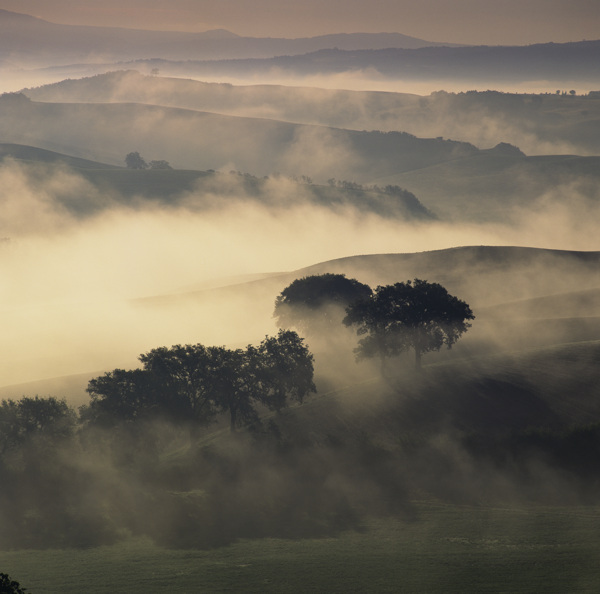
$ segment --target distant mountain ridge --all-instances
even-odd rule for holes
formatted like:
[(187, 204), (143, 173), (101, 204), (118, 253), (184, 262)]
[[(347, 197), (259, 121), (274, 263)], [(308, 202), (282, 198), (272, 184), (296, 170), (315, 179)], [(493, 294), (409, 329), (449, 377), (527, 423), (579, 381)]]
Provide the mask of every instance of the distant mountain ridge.
[[(443, 46), (408, 49), (403, 48), (359, 49), (327, 48), (300, 55), (284, 55), (266, 59), (247, 58), (242, 60), (190, 61), (180, 67), (192, 76), (212, 76), (216, 75), (239, 76), (264, 75), (276, 70), (289, 76), (326, 75), (363, 70), (371, 70), (391, 79), (430, 80), (435, 79), (529, 81), (533, 80), (566, 81), (583, 80), (593, 82), (600, 78), (600, 40), (565, 43), (549, 43), (524, 46), (481, 46), (453, 47)], [(176, 72), (177, 64), (155, 64), (163, 68), (169, 67), (171, 73)]]
[(334, 34), (295, 39), (243, 37), (222, 29), (196, 33), (167, 31), (155, 31), (107, 27), (57, 24), (24, 14), (0, 10), (0, 58), (15, 63), (21, 63), (54, 65), (59, 63), (106, 60), (131, 60), (153, 58), (176, 60), (201, 59), (266, 58), (282, 55), (296, 55), (334, 47), (349, 50), (394, 47), (415, 48), (448, 44), (427, 41), (398, 33), (368, 33)]

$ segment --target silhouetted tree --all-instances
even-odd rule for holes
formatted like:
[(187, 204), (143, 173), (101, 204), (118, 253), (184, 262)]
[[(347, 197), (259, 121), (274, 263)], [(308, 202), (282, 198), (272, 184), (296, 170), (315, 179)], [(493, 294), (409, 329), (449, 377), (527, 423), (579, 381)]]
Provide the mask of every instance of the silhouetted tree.
[(279, 410), (285, 406), (288, 398), (301, 402), (311, 392), (315, 392), (313, 358), (303, 340), (295, 331), (281, 329), (276, 337), (266, 337), (259, 346), (256, 353), (260, 364), (258, 377), (261, 385), (261, 394), (258, 398), (272, 410)]
[(147, 169), (148, 165), (144, 159), (141, 156), (139, 152), (130, 152), (125, 156), (125, 161), (127, 168), (134, 169)]
[(343, 318), (345, 309), (354, 302), (368, 298), (372, 292), (370, 287), (354, 279), (347, 278), (342, 274), (327, 273), (320, 275), (312, 275), (295, 280), (282, 291), (275, 301), (274, 317), (281, 328), (296, 328), (307, 334), (313, 334), (335, 331), (339, 326)]
[(9, 575), (4, 573), (0, 573), (0, 594), (25, 594), (26, 590), (25, 588), (21, 588), (19, 582), (12, 580)]
[(287, 403), (287, 397), (301, 401), (310, 391), (314, 391), (312, 356), (300, 337), (293, 331), (280, 331), (276, 337), (266, 337), (258, 347), (250, 345), (245, 349), (230, 350), (224, 347), (207, 347), (201, 344), (158, 348), (140, 356), (144, 369), (126, 371), (118, 369), (90, 381), (87, 390), (91, 397), (91, 403), (84, 416), (93, 423), (115, 423), (160, 418), (195, 428), (210, 423), (220, 411), (229, 413), (232, 432), (240, 423), (254, 421), (259, 417), (254, 405), (261, 403), (273, 410), (278, 410)]
[(153, 412), (158, 414), (159, 408), (158, 399), (156, 395), (155, 384), (149, 374), (140, 369), (130, 370), (116, 369), (90, 381), (86, 391), (90, 394), (91, 400), (89, 406), (82, 409), (81, 416), (83, 421), (90, 421), (97, 425), (112, 426), (116, 420), (128, 422), (152, 417)]
[(152, 160), (149, 164), (150, 169), (157, 170), (168, 170), (172, 169), (168, 161), (164, 160)]
[(359, 358), (379, 356), (382, 360), (382, 369), (387, 358), (396, 356), (410, 348), (415, 350), (415, 367), (420, 370), (422, 354), (438, 350), (445, 344), (449, 349), (470, 326), (469, 321), (475, 318), (467, 303), (449, 294), (445, 288), (439, 284), (416, 279), (413, 281), (378, 287), (370, 298), (354, 303), (346, 309), (347, 314), (343, 322), (348, 326), (356, 326), (358, 335), (363, 336), (355, 352)]
[(207, 347), (200, 344), (157, 348), (139, 357), (144, 369), (125, 370), (117, 369), (89, 382), (87, 390), (91, 397), (87, 418), (97, 424), (113, 424), (117, 422), (130, 421), (150, 420), (158, 417), (167, 419), (173, 422), (195, 425), (206, 425), (213, 420), (217, 412), (213, 398), (213, 387), (210, 382), (212, 378), (207, 372), (215, 358), (215, 352), (221, 347)]
[(63, 400), (53, 397), (43, 398), (35, 397), (24, 397), (17, 401), (11, 400), (3, 400), (0, 404), (0, 455), (5, 454), (8, 450), (16, 448), (34, 441), (45, 446), (53, 445), (72, 436), (77, 420), (76, 412)]

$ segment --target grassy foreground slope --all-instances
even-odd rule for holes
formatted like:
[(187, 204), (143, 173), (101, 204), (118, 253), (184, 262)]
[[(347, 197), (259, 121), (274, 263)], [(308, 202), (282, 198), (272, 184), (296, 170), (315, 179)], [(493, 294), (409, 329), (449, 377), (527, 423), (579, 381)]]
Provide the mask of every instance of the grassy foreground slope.
[(600, 550), (597, 534), (600, 527), (600, 510), (596, 508), (526, 507), (513, 508), (447, 505), (420, 503), (415, 506), (415, 521), (375, 520), (366, 523), (363, 532), (348, 532), (337, 538), (297, 540), (246, 540), (221, 548), (206, 551), (167, 549), (144, 539), (133, 539), (115, 546), (84, 550), (64, 550), (0, 552), (0, 566), (33, 594), (106, 594), (114, 592), (143, 593), (165, 591), (172, 593), (209, 592), (299, 593), (310, 592), (407, 592), (483, 592), (535, 593), (597, 592), (600, 576), (597, 561)]

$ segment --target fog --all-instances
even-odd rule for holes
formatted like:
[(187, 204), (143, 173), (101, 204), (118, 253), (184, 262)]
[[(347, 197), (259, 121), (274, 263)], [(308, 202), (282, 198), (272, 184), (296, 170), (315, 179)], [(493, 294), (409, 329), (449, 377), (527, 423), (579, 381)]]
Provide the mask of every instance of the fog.
[[(418, 520), (414, 498), (471, 506), (596, 504), (599, 333), (600, 329), (600, 281), (597, 230), (600, 208), (595, 160), (527, 159), (512, 147), (484, 154), (476, 149), (511, 142), (530, 155), (596, 154), (594, 134), (571, 134), (569, 126), (523, 125), (516, 113), (531, 99), (515, 97), (519, 109), (459, 104), (475, 97), (397, 83), (395, 88), (365, 72), (355, 77), (308, 78), (301, 82), (338, 88), (333, 94), (321, 89), (193, 86), (176, 88), (171, 80), (127, 74), (113, 85), (99, 79), (28, 91), (33, 101), (11, 96), (0, 99), (2, 139), (108, 163), (85, 163), (24, 148), (22, 156), (0, 159), (0, 308), (4, 322), (0, 343), (1, 397), (66, 396), (68, 405), (90, 404), (87, 381), (115, 369), (140, 368), (139, 355), (158, 347), (196, 343), (244, 348), (278, 332), (273, 315), (275, 299), (294, 279), (327, 272), (341, 273), (374, 287), (417, 278), (439, 283), (472, 307), (476, 320), (454, 348), (424, 355), (425, 373), (415, 373), (413, 351), (382, 365), (378, 359), (355, 361), (356, 333), (346, 328), (304, 335), (314, 359), (317, 394), (276, 414), (261, 403), (261, 420), (228, 437), (224, 414), (206, 428), (155, 416), (90, 421), (92, 408), (83, 408), (77, 430), (59, 439), (45, 433), (19, 445), (0, 443), (0, 477), (10, 488), (0, 494), (0, 548), (88, 547), (142, 535), (168, 547), (218, 547), (242, 538), (336, 536), (374, 516)], [(120, 168), (128, 151), (140, 151), (145, 159), (167, 159), (175, 169), (134, 171)], [(393, 137), (405, 152), (360, 129), (407, 131), (429, 140)], [(416, 93), (390, 97), (338, 91), (340, 87), (364, 88)], [(380, 190), (388, 182), (415, 191), (416, 202), (402, 202), (403, 194)], [(581, 124), (592, 117), (576, 107), (556, 119)], [(379, 183), (380, 189), (352, 185)]]
[[(349, 205), (333, 209), (308, 203), (302, 186), (285, 180), (274, 180), (268, 191), (279, 198), (278, 207), (250, 200), (241, 187), (231, 192), (237, 178), (225, 177), (227, 199), (223, 199), (218, 185), (200, 197), (204, 206), (198, 211), (198, 197), (193, 191), (182, 196), (178, 206), (167, 207), (141, 196), (124, 205), (118, 196), (106, 196), (72, 170), (23, 164), (7, 159), (0, 165), (1, 227), (2, 306), (6, 329), (2, 336), (2, 373), (4, 386), (56, 376), (133, 366), (137, 356), (153, 347), (182, 343), (245, 345), (275, 331), (272, 313), (275, 296), (293, 279), (293, 271), (338, 258), (364, 254), (417, 252), (469, 245), (526, 245), (531, 247), (584, 250), (594, 250), (597, 207), (583, 201), (580, 207), (573, 195), (568, 202), (549, 194), (532, 208), (519, 210), (510, 225), (407, 222), (358, 211)], [(522, 284), (493, 299), (482, 297), (496, 284), (475, 289), (478, 279), (474, 277), (468, 295), (487, 305), (528, 296)], [(408, 272), (398, 271), (399, 279), (374, 269), (364, 283), (406, 281)], [(235, 286), (254, 273), (291, 273), (271, 280)], [(75, 200), (96, 204), (97, 210), (83, 216), (71, 207)], [(551, 281), (541, 289), (539, 277), (534, 277), (532, 295), (553, 291)], [(204, 289), (221, 285), (234, 285), (230, 291), (214, 292)], [(588, 276), (580, 286), (593, 286), (597, 279)]]
[(343, 32), (369, 31), (376, 32), (400, 29), (402, 33), (430, 40), (461, 43), (524, 44), (545, 41), (572, 41), (583, 38), (593, 38), (596, 33), (597, 13), (594, 5), (586, 0), (571, 1), (557, 0), (550, 2), (532, 1), (526, 4), (508, 0), (498, 6), (465, 0), (448, 2), (430, 1), (417, 6), (412, 3), (380, 1), (368, 7), (356, 2), (331, 2), (325, 6), (315, 3), (283, 6), (276, 2), (263, 0), (252, 8), (239, 1), (213, 5), (209, 3), (180, 0), (166, 4), (161, 2), (147, 3), (131, 0), (126, 3), (110, 1), (100, 6), (87, 1), (76, 4), (62, 0), (54, 0), (50, 3), (37, 0), (5, 0), (3, 5), (6, 9), (35, 15), (51, 22), (161, 30), (200, 31), (210, 29), (225, 28), (239, 35), (296, 37)]
[[(128, 136), (143, 152), (166, 153), (175, 166), (183, 167), (222, 168), (228, 154), (238, 169), (258, 174), (280, 171), (298, 174), (306, 172), (315, 177), (322, 173), (327, 180), (326, 166), (319, 170), (320, 158), (312, 159), (311, 148), (322, 145), (328, 154), (332, 131), (321, 130), (322, 126), (356, 130), (402, 131), (424, 138), (444, 138), (471, 143), (481, 149), (488, 149), (502, 142), (515, 145), (528, 155), (597, 155), (599, 147), (595, 130), (598, 111), (597, 101), (585, 97), (589, 89), (568, 81), (513, 85), (503, 81), (500, 87), (492, 81), (433, 81), (426, 84), (395, 80), (391, 87), (382, 79), (382, 85), (372, 84), (359, 72), (346, 75), (290, 80), (281, 77), (233, 81), (236, 85), (223, 84), (224, 78), (199, 80), (165, 77), (170, 74), (168, 68), (158, 76), (145, 76), (133, 71), (122, 71), (37, 89), (31, 87), (24, 92), (35, 101), (58, 102), (144, 103), (137, 109), (113, 106), (111, 110), (87, 107), (86, 129), (93, 125), (97, 158), (117, 162), (116, 149), (124, 150), (123, 144), (103, 126), (96, 128), (93, 122), (109, 117), (121, 127), (129, 128)], [(354, 174), (354, 181), (371, 181), (378, 172), (367, 154), (353, 154), (342, 144), (326, 163), (331, 176)], [(52, 138), (54, 143), (63, 141), (63, 152), (75, 144), (80, 152), (87, 148), (76, 133), (49, 129), (47, 123), (32, 115), (30, 136)], [(261, 144), (262, 159), (230, 147), (230, 134)], [(195, 161), (190, 160), (191, 148), (188, 138), (181, 130), (187, 127), (197, 141)], [(61, 109), (61, 117), (84, 117), (83, 107)], [(241, 119), (233, 121), (214, 116), (208, 118), (203, 112), (235, 116)], [(185, 108), (185, 112), (147, 107), (150, 105)], [(6, 134), (23, 137), (24, 130), (11, 130), (7, 122)], [(562, 92), (575, 90), (576, 96), (556, 96), (557, 85)], [(205, 137), (220, 138), (216, 146), (204, 145)], [(293, 147), (284, 143), (289, 134), (298, 135)], [(40, 113), (41, 107), (31, 105), (32, 114)], [(357, 159), (366, 162), (357, 168)], [(312, 126), (303, 129), (298, 124)], [(501, 92), (487, 91), (500, 88)]]
[[(583, 83), (578, 79), (557, 81), (549, 80), (514, 81), (480, 80), (459, 80), (455, 78), (428, 80), (395, 79), (387, 77), (375, 70), (355, 70), (348, 72), (323, 75), (316, 74), (303, 76), (291, 74), (276, 70), (266, 74), (245, 76), (224, 74), (195, 76), (193, 72), (172, 68), (165, 64), (160, 66), (161, 76), (243, 86), (261, 85), (265, 84), (319, 89), (405, 93), (425, 96), (440, 90), (457, 93), (472, 90), (484, 91), (501, 87), (504, 93), (555, 93), (558, 86), (567, 90), (574, 89), (581, 94), (585, 94), (592, 90), (596, 90), (597, 84), (593, 79)], [(26, 87), (30, 88), (60, 82), (68, 78), (77, 78), (94, 75), (126, 68), (132, 68), (149, 75), (153, 67), (151, 61), (144, 69), (139, 61), (135, 63), (105, 64), (99, 56), (97, 65), (92, 64), (47, 68), (35, 68), (25, 64), (22, 68), (2, 66), (1, 70), (0, 93), (17, 92)]]

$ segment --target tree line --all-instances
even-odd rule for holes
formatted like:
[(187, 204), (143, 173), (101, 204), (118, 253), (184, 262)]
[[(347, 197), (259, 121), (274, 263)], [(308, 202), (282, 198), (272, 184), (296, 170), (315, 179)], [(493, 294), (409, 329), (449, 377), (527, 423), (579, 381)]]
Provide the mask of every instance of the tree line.
[(130, 422), (143, 419), (161, 418), (178, 425), (201, 427), (210, 424), (219, 413), (227, 413), (232, 433), (241, 424), (247, 424), (258, 420), (257, 406), (262, 405), (268, 410), (279, 411), (291, 400), (302, 402), (306, 395), (316, 390), (313, 380), (313, 356), (297, 333), (290, 330), (280, 330), (277, 336), (267, 337), (257, 346), (249, 345), (244, 349), (231, 349), (221, 346), (205, 346), (201, 344), (157, 348), (139, 357), (143, 368), (131, 370), (116, 369), (90, 381), (87, 390), (92, 400), (83, 413), (85, 421), (107, 425), (117, 420)]
[[(426, 352), (444, 341), (450, 346), (464, 330), (446, 309), (444, 320), (437, 315), (414, 334), (415, 324), (401, 320), (399, 312), (410, 300), (383, 300), (382, 291), (341, 275), (326, 274), (295, 280), (276, 298), (274, 315), (281, 329), (259, 343), (236, 349), (198, 344), (156, 348), (139, 356), (140, 368), (114, 369), (88, 382), (89, 403), (77, 411), (62, 398), (35, 396), (0, 401), (0, 547), (93, 546), (117, 541), (125, 531), (149, 535), (166, 544), (226, 543), (239, 536), (323, 534), (353, 526), (363, 503), (360, 494), (363, 484), (372, 484), (384, 509), (402, 493), (398, 467), (392, 459), (380, 458), (367, 442), (340, 449), (312, 445), (309, 441), (293, 444), (278, 430), (277, 418), (265, 421), (265, 413), (283, 411), (290, 403), (300, 403), (314, 391), (314, 357), (297, 329), (311, 339), (318, 333), (334, 334), (345, 325), (358, 329), (357, 357), (377, 355), (387, 359), (411, 347)], [(223, 417), (239, 445), (220, 453), (201, 440), (201, 430)], [(407, 292), (419, 288), (420, 299), (443, 302), (449, 296), (440, 288), (418, 281), (398, 284)], [(182, 438), (189, 452), (181, 470), (162, 461)], [(326, 482), (332, 471), (350, 474), (338, 483)], [(391, 286), (397, 298), (400, 287)]]

